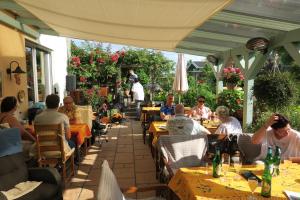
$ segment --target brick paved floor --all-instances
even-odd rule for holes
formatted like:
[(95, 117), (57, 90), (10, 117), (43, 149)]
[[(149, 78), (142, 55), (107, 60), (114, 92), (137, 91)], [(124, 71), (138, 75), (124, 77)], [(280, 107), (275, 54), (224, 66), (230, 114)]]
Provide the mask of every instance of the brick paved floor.
[[(141, 122), (132, 120), (129, 120), (121, 125), (115, 125), (109, 130), (108, 137), (108, 143), (103, 143), (101, 149), (97, 143), (89, 149), (88, 153), (80, 164), (76, 174), (67, 185), (63, 195), (65, 200), (77, 200), (96, 199), (97, 193), (97, 187), (99, 183), (100, 169), (101, 164), (104, 159), (107, 159), (116, 176), (120, 187), (138, 186), (154, 184), (158, 182), (155, 178), (155, 166), (154, 161), (151, 156), (150, 150), (148, 145), (143, 144)], [(136, 194), (138, 198), (153, 196), (154, 192), (150, 192), (146, 193), (142, 193)], [(131, 198), (135, 198), (136, 196), (132, 194)]]

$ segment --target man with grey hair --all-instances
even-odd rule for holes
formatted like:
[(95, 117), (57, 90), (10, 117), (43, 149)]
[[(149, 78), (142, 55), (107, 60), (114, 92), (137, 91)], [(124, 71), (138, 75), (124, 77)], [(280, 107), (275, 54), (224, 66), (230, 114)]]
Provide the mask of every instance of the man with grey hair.
[(210, 134), (210, 132), (198, 122), (184, 115), (184, 106), (181, 104), (177, 104), (175, 108), (175, 118), (172, 118), (167, 121), (167, 129), (169, 133), (169, 135), (189, 135), (206, 134)]

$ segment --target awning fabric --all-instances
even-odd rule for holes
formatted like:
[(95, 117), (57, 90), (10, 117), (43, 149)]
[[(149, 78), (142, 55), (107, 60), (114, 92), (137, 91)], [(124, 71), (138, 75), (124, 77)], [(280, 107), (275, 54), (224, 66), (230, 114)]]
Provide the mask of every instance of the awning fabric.
[(15, 0), (18, 4), (22, 6), (57, 32), (58, 35), (75, 38), (128, 45), (133, 45), (139, 47), (173, 51), (178, 43), (191, 32), (198, 27), (210, 17), (233, 1), (231, 0), (86, 0), (50, 0)]

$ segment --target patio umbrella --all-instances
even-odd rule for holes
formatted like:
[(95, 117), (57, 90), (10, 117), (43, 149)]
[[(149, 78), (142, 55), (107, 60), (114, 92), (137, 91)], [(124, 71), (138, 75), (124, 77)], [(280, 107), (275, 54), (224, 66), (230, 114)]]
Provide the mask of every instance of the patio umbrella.
[(175, 77), (173, 84), (173, 90), (179, 93), (179, 104), (180, 102), (181, 94), (182, 94), (187, 91), (188, 91), (188, 83), (187, 78), (186, 65), (184, 59), (184, 55), (180, 53), (179, 55), (178, 53), (178, 61), (176, 66), (176, 70)]

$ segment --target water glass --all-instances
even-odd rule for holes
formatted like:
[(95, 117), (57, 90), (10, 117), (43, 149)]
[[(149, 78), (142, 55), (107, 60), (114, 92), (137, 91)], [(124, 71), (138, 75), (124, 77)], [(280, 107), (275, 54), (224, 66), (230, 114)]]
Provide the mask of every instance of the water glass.
[(254, 197), (254, 192), (258, 185), (258, 181), (257, 181), (256, 177), (249, 177), (248, 180), (248, 184), (250, 188), (251, 192), (251, 194), (248, 198), (248, 200), (256, 200), (255, 195)]

